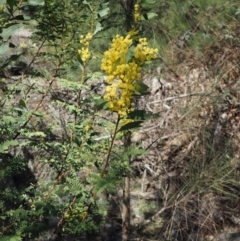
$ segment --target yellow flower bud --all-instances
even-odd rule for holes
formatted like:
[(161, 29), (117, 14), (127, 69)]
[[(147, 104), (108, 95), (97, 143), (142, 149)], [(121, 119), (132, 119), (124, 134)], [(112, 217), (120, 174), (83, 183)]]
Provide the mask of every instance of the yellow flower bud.
[(86, 133), (87, 132), (91, 129), (92, 125), (90, 122), (89, 125), (88, 123), (86, 127), (85, 128)]

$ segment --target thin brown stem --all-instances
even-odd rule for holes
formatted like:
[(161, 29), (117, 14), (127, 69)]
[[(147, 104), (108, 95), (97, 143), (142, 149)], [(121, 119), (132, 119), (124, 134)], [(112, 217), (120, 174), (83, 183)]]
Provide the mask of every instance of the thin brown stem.
[[(130, 221), (131, 213), (131, 207), (130, 191), (131, 181), (130, 174), (130, 170), (128, 170), (126, 174), (126, 177), (124, 177), (123, 191), (122, 208), (122, 241), (127, 241), (130, 239), (131, 219)], [(124, 145), (127, 150), (131, 144), (131, 133), (129, 130), (126, 134), (125, 132), (124, 141)], [(131, 157), (129, 154), (128, 161), (128, 166), (130, 166), (131, 161)]]
[(115, 141), (117, 132), (118, 130), (118, 126), (120, 121), (120, 117), (118, 114), (118, 117), (114, 132), (112, 138), (110, 146), (108, 150), (108, 151), (105, 163), (101, 172), (100, 177), (103, 178), (107, 168), (109, 164), (110, 159), (110, 155)]

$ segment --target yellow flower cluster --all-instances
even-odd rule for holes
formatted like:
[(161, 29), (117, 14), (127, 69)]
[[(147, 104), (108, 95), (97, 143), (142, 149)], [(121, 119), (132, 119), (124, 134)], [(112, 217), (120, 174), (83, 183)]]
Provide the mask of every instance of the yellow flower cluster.
[(153, 59), (156, 58), (158, 51), (158, 49), (149, 48), (147, 45), (148, 45), (147, 40), (146, 38), (140, 38), (139, 40), (139, 44), (136, 46), (135, 51), (135, 58), (141, 62), (139, 63), (143, 63), (145, 62)]
[(78, 54), (80, 55), (83, 62), (85, 63), (89, 58), (91, 54), (89, 50), (89, 44), (92, 39), (92, 34), (90, 33), (89, 32), (86, 36), (80, 35), (80, 42), (82, 46), (81, 49), (78, 50)]
[(134, 21), (135, 23), (139, 21), (141, 17), (139, 9), (139, 4), (135, 4), (134, 7)]
[(117, 35), (113, 40), (110, 49), (104, 53), (104, 57), (102, 60), (101, 69), (105, 71), (108, 77), (107, 78), (108, 86), (107, 84), (104, 99), (109, 102), (107, 103), (111, 111), (116, 112), (123, 118), (133, 109), (131, 104), (134, 92), (138, 91), (138, 83), (141, 78), (141, 73), (142, 67), (146, 61), (156, 58), (158, 50), (154, 49), (148, 47), (146, 38), (140, 39), (138, 45), (135, 47), (132, 46), (133, 41), (131, 36), (129, 33), (125, 38), (121, 36)]
[(92, 127), (92, 123), (88, 123), (85, 127), (85, 131), (88, 132)]

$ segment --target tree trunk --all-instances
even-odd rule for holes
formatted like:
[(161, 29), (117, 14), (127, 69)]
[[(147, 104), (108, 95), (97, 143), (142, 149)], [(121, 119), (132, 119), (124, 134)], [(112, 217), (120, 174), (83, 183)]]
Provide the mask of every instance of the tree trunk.
[(124, 178), (124, 185), (123, 194), (122, 211), (122, 241), (128, 241), (130, 238), (130, 172), (129, 174), (128, 172), (127, 177)]
[[(128, 171), (125, 178), (124, 179), (123, 193), (122, 208), (122, 241), (129, 241), (130, 239), (130, 217), (131, 213), (130, 206), (130, 171)], [(125, 148), (128, 148), (131, 144), (131, 132), (128, 132), (125, 134), (124, 143)], [(129, 155), (128, 164), (129, 166), (131, 157)]]
[(133, 12), (134, 12), (134, 8), (135, 0), (121, 0), (120, 2), (125, 13), (126, 25), (126, 30), (129, 31), (131, 30), (133, 22), (134, 17)]

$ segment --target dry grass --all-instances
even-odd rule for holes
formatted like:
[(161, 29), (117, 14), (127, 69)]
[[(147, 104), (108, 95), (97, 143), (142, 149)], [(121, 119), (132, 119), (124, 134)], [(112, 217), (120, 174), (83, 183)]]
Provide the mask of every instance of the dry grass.
[(177, 74), (170, 73), (153, 77), (147, 76), (144, 81), (150, 88), (151, 94), (147, 99), (141, 100), (141, 107), (156, 113), (160, 113), (161, 117), (146, 123), (141, 130), (141, 139), (142, 147), (148, 151), (148, 155), (137, 167), (145, 182), (145, 192), (156, 191), (156, 198), (153, 202), (157, 202), (157, 206), (152, 214), (138, 225), (141, 231), (140, 236), (147, 240), (207, 240), (207, 236), (212, 238), (224, 229), (234, 229), (238, 225), (239, 205), (240, 196), (239, 191), (239, 157), (240, 133), (239, 88), (238, 71), (236, 61), (239, 61), (239, 57), (236, 53), (236, 49), (229, 46), (224, 51), (222, 58), (217, 61), (212, 58), (207, 61), (209, 65), (212, 60), (216, 69), (222, 69), (217, 74), (207, 65), (192, 69), (188, 67), (177, 69)]

